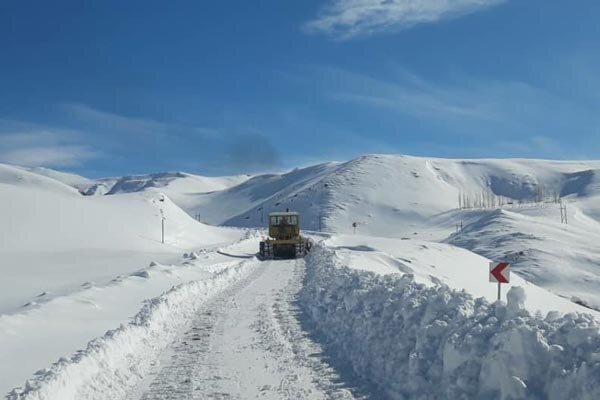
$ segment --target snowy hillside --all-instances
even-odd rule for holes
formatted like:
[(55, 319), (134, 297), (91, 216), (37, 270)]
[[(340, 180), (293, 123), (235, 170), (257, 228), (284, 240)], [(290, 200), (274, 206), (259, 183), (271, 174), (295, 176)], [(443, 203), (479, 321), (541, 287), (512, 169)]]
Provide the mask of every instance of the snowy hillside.
[[(175, 389), (185, 398), (230, 394), (234, 397), (249, 393), (266, 398), (384, 398), (549, 398), (596, 398), (600, 393), (595, 377), (600, 366), (600, 270), (600, 162), (566, 162), (535, 160), (454, 160), (371, 154), (343, 163), (325, 163), (280, 174), (211, 178), (176, 172), (93, 180), (49, 170), (0, 166), (0, 217), (7, 226), (0, 239), (0, 271), (7, 279), (0, 282), (0, 358), (19, 361), (0, 366), (0, 392), (10, 391), (9, 399), (40, 399), (163, 398)], [(303, 227), (319, 244), (306, 260), (260, 262), (254, 257), (262, 231), (243, 230), (238, 227), (265, 227), (269, 211), (300, 210)], [(509, 303), (496, 303), (496, 286), (487, 282), (489, 259), (510, 261), (514, 266), (510, 284), (503, 286), (502, 298)], [(165, 244), (161, 244), (161, 216), (165, 216)], [(568, 223), (561, 222), (561, 205), (567, 209)], [(297, 319), (299, 306), (307, 320)]]
[(468, 249), (492, 259), (510, 261), (514, 267), (514, 271), (528, 280), (576, 302), (600, 310), (600, 271), (599, 267), (600, 255), (600, 222), (589, 217), (573, 204), (568, 204), (568, 210), (571, 215), (568, 225), (560, 223), (560, 212), (558, 206), (549, 205), (544, 208), (531, 208), (498, 210), (479, 213), (479, 217), (466, 225), (462, 232), (452, 235), (446, 242)]
[[(0, 201), (0, 212), (3, 223), (11, 229), (1, 230), (0, 253), (4, 266), (16, 263), (20, 264), (19, 273), (29, 275), (31, 279), (23, 283), (24, 287), (16, 287), (14, 282), (1, 290), (0, 309), (4, 311), (25, 303), (33, 296), (45, 291), (62, 291), (74, 281), (80, 284), (86, 281), (106, 280), (118, 274), (122, 268), (120, 259), (127, 259), (127, 252), (174, 253), (201, 243), (227, 242), (239, 234), (231, 230), (202, 225), (193, 220), (167, 197), (163, 203), (157, 193), (137, 193), (120, 196), (86, 197), (76, 190), (56, 180), (8, 166), (1, 166), (0, 173), (1, 196)], [(99, 252), (114, 257), (114, 264), (99, 268), (90, 268)], [(166, 219), (166, 246), (161, 246), (161, 208)], [(62, 265), (66, 270), (59, 271), (47, 265)], [(71, 266), (63, 265), (66, 259), (71, 260)], [(126, 268), (134, 269), (136, 265), (130, 265)]]
[[(6, 190), (10, 189), (19, 188), (34, 190), (38, 190), (61, 194), (67, 196), (75, 196), (79, 194), (76, 189), (58, 180), (49, 178), (44, 175), (30, 172), (23, 168), (0, 164), (0, 182)], [(8, 195), (2, 197), (6, 200), (8, 199)]]
[[(53, 361), (67, 350), (72, 352), (74, 345), (83, 346), (90, 338), (90, 329), (99, 325), (92, 321), (100, 321), (104, 330), (113, 326), (105, 323), (115, 320), (97, 302), (84, 300), (92, 292), (136, 273), (152, 261), (168, 263), (179, 258), (184, 251), (236, 241), (247, 234), (239, 230), (203, 225), (190, 217), (167, 197), (163, 198), (156, 192), (131, 193), (118, 196), (84, 196), (76, 189), (58, 180), (72, 177), (24, 169), (0, 164), (0, 219), (4, 227), (0, 234), (0, 322), (0, 359), (13, 359), (15, 351), (21, 352), (19, 367), (13, 363), (3, 365), (22, 380), (35, 369)], [(173, 285), (178, 280), (162, 279), (135, 294), (127, 292), (130, 312), (138, 309), (143, 299), (154, 296)], [(39, 340), (39, 331), (44, 331), (46, 340), (56, 335), (55, 346), (47, 346)], [(8, 390), (8, 372), (3, 369), (0, 373), (0, 389)], [(161, 214), (165, 217), (165, 244), (161, 244)], [(122, 299), (110, 309), (122, 308), (127, 301)], [(121, 320), (129, 315), (120, 315)], [(99, 332), (94, 330), (91, 337)]]
[(248, 179), (250, 177), (245, 175), (218, 177), (208, 177), (179, 172), (168, 172), (144, 175), (135, 175), (122, 177), (108, 178), (104, 178), (92, 181), (82, 191), (87, 195), (119, 194), (137, 192), (143, 191), (154, 188), (159, 188), (163, 192), (178, 199), (178, 203), (185, 204), (189, 203), (188, 197), (202, 193), (218, 191), (238, 184)]
[(344, 163), (326, 164), (292, 171), (282, 175), (265, 175), (255, 177), (238, 186), (219, 192), (200, 196), (195, 209), (205, 211), (207, 222), (247, 226), (263, 226), (260, 210), (273, 211), (289, 208), (302, 212), (304, 225), (306, 229), (318, 230), (320, 221), (322, 229), (338, 232), (351, 232), (351, 222), (359, 222), (362, 232), (388, 236), (401, 236), (410, 231), (411, 224), (425, 224), (429, 218), (459, 207), (459, 195), (464, 194), (473, 197), (492, 194), (517, 201), (532, 201), (541, 191), (548, 199), (556, 194), (585, 196), (596, 192), (593, 179), (583, 172), (600, 166), (600, 162), (568, 162), (533, 160), (457, 160), (387, 155), (368, 155)]
[[(194, 202), (185, 204), (191, 212), (200, 213), (205, 222), (235, 226), (262, 227), (266, 224), (265, 215), (272, 211), (291, 210), (300, 211), (304, 229), (352, 234), (354, 221), (358, 234), (402, 238), (414, 237), (434, 241), (447, 241), (493, 259), (502, 259), (520, 252), (520, 258), (514, 260), (517, 273), (533, 282), (573, 301), (600, 309), (600, 295), (596, 290), (600, 277), (597, 266), (600, 253), (600, 184), (597, 161), (493, 160), (458, 160), (386, 155), (368, 155), (343, 163), (329, 163), (292, 171), (286, 174), (257, 176), (226, 190), (196, 196)], [(560, 224), (559, 197), (566, 204), (571, 218), (568, 226)], [(461, 223), (464, 228), (463, 233), (450, 237)]]
[[(411, 275), (415, 282), (428, 286), (445, 285), (457, 291), (463, 290), (475, 297), (481, 297), (492, 303), (497, 299), (496, 285), (488, 283), (488, 259), (461, 248), (445, 244), (411, 239), (407, 240), (354, 235), (336, 235), (322, 242), (323, 245), (334, 252), (336, 262), (345, 266), (384, 275), (389, 274)], [(591, 310), (543, 289), (518, 275), (513, 273), (510, 284), (503, 285), (502, 293), (503, 299), (511, 287), (522, 287), (527, 300), (522, 305), (533, 313), (540, 311), (544, 314), (553, 311), (591, 313), (600, 318), (600, 312)]]
[(84, 177), (75, 174), (63, 172), (51, 169), (39, 167), (32, 168), (26, 168), (26, 170), (35, 174), (45, 176), (53, 179), (75, 188), (79, 190), (84, 190), (94, 183), (93, 181)]
[(302, 211), (302, 223), (304, 227), (318, 227), (318, 215), (328, 206), (327, 192), (323, 189), (327, 178), (335, 174), (341, 165), (334, 163), (328, 163), (301, 169), (297, 169), (282, 175), (274, 174), (260, 175), (252, 178), (238, 185), (222, 191), (203, 194), (196, 197), (190, 211), (202, 214), (202, 220), (212, 224), (222, 224), (235, 226), (264, 227), (266, 223), (266, 215), (272, 211), (280, 211), (289, 208)]

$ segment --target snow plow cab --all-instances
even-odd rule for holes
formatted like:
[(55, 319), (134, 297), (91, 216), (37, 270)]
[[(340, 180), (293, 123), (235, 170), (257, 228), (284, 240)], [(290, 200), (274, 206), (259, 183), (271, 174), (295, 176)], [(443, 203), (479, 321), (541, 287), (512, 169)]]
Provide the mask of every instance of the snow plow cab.
[(274, 212), (269, 214), (268, 221), (269, 222), (268, 231), (269, 238), (260, 242), (259, 255), (261, 259), (268, 259), (285, 258), (290, 259), (304, 256), (310, 249), (310, 242), (305, 238), (300, 235), (300, 216), (298, 212)]

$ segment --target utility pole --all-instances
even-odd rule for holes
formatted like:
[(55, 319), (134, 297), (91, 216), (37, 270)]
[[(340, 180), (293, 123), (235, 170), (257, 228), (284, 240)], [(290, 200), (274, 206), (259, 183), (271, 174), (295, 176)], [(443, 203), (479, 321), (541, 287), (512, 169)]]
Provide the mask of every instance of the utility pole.
[(319, 231), (322, 231), (322, 213), (320, 210), (319, 215)]
[(567, 208), (565, 203), (565, 205), (563, 205), (562, 202), (561, 200), (560, 205), (561, 219), (561, 223), (568, 224)]
[(165, 242), (165, 219), (166, 219), (164, 215), (163, 209), (160, 209), (161, 217), (161, 243), (164, 244)]
[(458, 233), (462, 232), (463, 228), (463, 223), (461, 220), (460, 225), (458, 222), (456, 225), (456, 233)]

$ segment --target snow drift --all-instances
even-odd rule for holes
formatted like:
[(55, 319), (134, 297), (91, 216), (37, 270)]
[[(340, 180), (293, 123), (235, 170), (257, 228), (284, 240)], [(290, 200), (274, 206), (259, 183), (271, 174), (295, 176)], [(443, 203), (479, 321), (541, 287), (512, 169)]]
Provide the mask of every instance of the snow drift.
[(205, 281), (194, 281), (176, 286), (157, 298), (146, 301), (144, 306), (129, 324), (108, 332), (102, 337), (91, 341), (85, 349), (68, 358), (62, 358), (48, 369), (37, 372), (35, 377), (25, 383), (23, 387), (12, 390), (7, 396), (8, 400), (26, 399), (31, 400), (110, 399), (122, 399), (129, 398), (136, 385), (144, 377), (160, 354), (197, 312), (208, 298), (249, 274), (254, 264), (245, 260), (236, 266), (216, 273), (214, 277)]
[(558, 400), (577, 399), (590, 400), (600, 398), (600, 326), (591, 315), (577, 313), (563, 314), (556, 312), (532, 315), (523, 308), (524, 291), (517, 287), (510, 289), (507, 303), (490, 303), (481, 298), (475, 299), (464, 291), (451, 290), (447, 285), (428, 287), (415, 281), (412, 275), (380, 275), (369, 272), (350, 269), (339, 264), (333, 251), (319, 247), (308, 257), (305, 284), (301, 294), (301, 304), (323, 340), (326, 349), (336, 358), (351, 365), (355, 373), (390, 399), (545, 399)]

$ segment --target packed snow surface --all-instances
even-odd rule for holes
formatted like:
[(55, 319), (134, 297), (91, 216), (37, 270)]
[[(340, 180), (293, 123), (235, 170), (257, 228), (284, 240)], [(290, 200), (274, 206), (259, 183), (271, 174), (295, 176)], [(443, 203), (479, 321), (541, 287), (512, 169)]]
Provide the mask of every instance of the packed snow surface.
[[(89, 343), (86, 348), (60, 360), (8, 394), (9, 400), (28, 399), (151, 399), (257, 398), (274, 399), (355, 399), (350, 390), (344, 388), (337, 374), (320, 355), (321, 347), (309, 338), (302, 328), (297, 307), (297, 298), (304, 274), (304, 262), (300, 260), (260, 262), (252, 256), (225, 266), (212, 266), (208, 277), (179, 284), (160, 296), (146, 302), (131, 322), (124, 324)], [(201, 257), (187, 255), (190, 267), (207, 267), (206, 261)], [(244, 246), (227, 249), (242, 256)]]
[(206, 299), (240, 279), (252, 270), (252, 265), (245, 262), (239, 262), (230, 268), (226, 268), (205, 280), (195, 280), (177, 285), (162, 295), (147, 302), (135, 316), (132, 321), (106, 333), (103, 337), (90, 342), (85, 350), (80, 351), (68, 358), (62, 358), (48, 369), (40, 372), (22, 388), (15, 389), (8, 395), (8, 399), (113, 399), (128, 398), (136, 383), (140, 381), (152, 367), (154, 362), (194, 315)]

